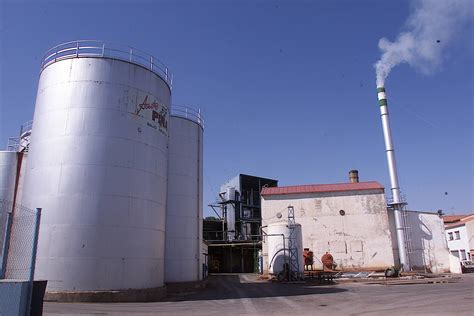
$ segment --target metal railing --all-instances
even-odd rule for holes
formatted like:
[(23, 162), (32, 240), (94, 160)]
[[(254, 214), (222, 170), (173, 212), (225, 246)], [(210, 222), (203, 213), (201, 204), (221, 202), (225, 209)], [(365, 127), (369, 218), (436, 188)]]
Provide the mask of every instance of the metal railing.
[(7, 143), (7, 145), (6, 150), (9, 151), (15, 151), (15, 152), (19, 151), (20, 143), (20, 137), (9, 137)]
[(31, 120), (26, 122), (21, 126), (20, 133), (20, 137), (28, 133), (31, 133), (33, 122), (33, 120)]
[(171, 107), (171, 115), (174, 116), (185, 118), (187, 119), (195, 122), (203, 128), (204, 128), (204, 120), (200, 109), (196, 110), (185, 106), (173, 104)]
[(92, 57), (110, 58), (125, 61), (139, 65), (153, 72), (162, 78), (168, 85), (171, 90), (173, 77), (167, 66), (159, 60), (146, 52), (125, 45), (97, 40), (79, 40), (60, 44), (48, 50), (42, 60), (41, 69), (42, 70), (49, 65), (57, 61), (71, 58)]
[(17, 137), (10, 137), (8, 138), (7, 147), (7, 151), (26, 152), (28, 152), (29, 146), (29, 142), (32, 130), (33, 121), (31, 120), (26, 122), (21, 126), (20, 131), (20, 135)]

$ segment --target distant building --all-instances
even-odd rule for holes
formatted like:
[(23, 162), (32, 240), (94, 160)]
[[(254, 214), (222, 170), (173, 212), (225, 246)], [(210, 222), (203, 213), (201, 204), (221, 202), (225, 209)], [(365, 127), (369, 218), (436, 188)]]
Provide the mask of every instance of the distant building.
[(445, 224), (447, 244), (452, 255), (456, 257), (459, 261), (466, 260), (472, 261), (474, 258), (474, 213), (469, 215), (461, 215), (443, 216), (444, 224)]

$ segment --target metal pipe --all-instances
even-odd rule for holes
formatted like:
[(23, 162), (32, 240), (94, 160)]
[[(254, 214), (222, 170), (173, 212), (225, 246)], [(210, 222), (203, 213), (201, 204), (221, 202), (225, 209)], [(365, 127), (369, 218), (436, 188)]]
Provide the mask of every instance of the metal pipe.
[(41, 213), (42, 209), (40, 208), (36, 208), (35, 222), (35, 226), (33, 244), (31, 260), (30, 266), (29, 285), (29, 289), (27, 303), (27, 315), (30, 315), (32, 298), (33, 293), (34, 279), (36, 261), (38, 241), (40, 224), (41, 217)]
[(409, 263), (407, 255), (407, 251), (405, 243), (404, 224), (402, 217), (403, 202), (401, 197), (398, 177), (395, 156), (395, 152), (392, 139), (387, 102), (385, 91), (385, 89), (383, 86), (377, 87), (378, 99), (380, 107), (381, 117), (384, 136), (385, 146), (390, 179), (393, 201), (392, 205), (394, 210), (394, 215), (400, 264), (404, 270), (409, 270)]
[(201, 258), (200, 254), (201, 244), (201, 233), (202, 231), (200, 226), (201, 218), (201, 206), (202, 200), (200, 197), (201, 192), (200, 191), (200, 182), (201, 178), (200, 169), (201, 169), (200, 164), (201, 149), (200, 144), (201, 141), (200, 136), (200, 128), (201, 127), (197, 126), (197, 156), (198, 160), (197, 167), (197, 196), (196, 195), (197, 201), (197, 256), (197, 280), (199, 280), (200, 274)]

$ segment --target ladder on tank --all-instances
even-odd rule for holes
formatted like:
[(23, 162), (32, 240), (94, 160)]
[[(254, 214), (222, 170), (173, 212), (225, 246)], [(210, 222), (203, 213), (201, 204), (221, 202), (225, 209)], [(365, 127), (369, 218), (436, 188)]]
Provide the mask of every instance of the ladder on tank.
[(407, 258), (410, 269), (414, 268), (411, 266), (410, 259), (410, 255), (414, 252), (413, 247), (412, 239), (411, 228), (409, 225), (408, 214), (406, 207), (407, 204), (402, 196), (401, 210), (403, 221), (403, 229), (405, 242), (405, 246)]
[(297, 241), (296, 222), (295, 224), (294, 210), (293, 206), (288, 206), (288, 222), (289, 236), (288, 240), (289, 260), (289, 281), (296, 281), (301, 279), (299, 268), (298, 248)]
[(414, 252), (412, 240), (411, 227), (407, 224), (409, 224), (408, 216), (408, 212), (406, 208), (407, 203), (403, 194), (399, 197), (401, 198), (401, 202), (396, 205), (398, 206), (394, 206), (393, 199), (389, 199), (389, 207), (393, 209), (392, 210), (396, 207), (399, 207), (399, 211), (401, 212), (402, 218), (403, 224), (402, 222), (403, 227), (404, 241), (406, 257), (411, 271), (412, 269), (410, 261), (410, 255)]

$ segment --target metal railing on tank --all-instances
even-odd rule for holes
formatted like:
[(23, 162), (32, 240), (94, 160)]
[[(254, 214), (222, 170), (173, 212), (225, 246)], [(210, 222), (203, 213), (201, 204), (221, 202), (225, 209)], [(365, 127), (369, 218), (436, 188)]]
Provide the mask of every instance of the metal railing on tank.
[(10, 137), (8, 138), (7, 147), (7, 151), (27, 152), (29, 148), (29, 138), (31, 134), (32, 130), (33, 121), (31, 120), (23, 124), (20, 129), (20, 136), (16, 137)]
[(7, 143), (6, 150), (9, 151), (15, 151), (15, 152), (19, 151), (20, 143), (20, 137), (9, 137), (7, 141)]
[(203, 128), (204, 128), (204, 120), (200, 109), (196, 110), (185, 106), (173, 104), (171, 108), (171, 115), (174, 116), (185, 118), (187, 119), (195, 122)]
[(150, 54), (132, 47), (120, 44), (95, 40), (79, 40), (60, 44), (48, 50), (42, 60), (41, 70), (50, 64), (60, 60), (84, 57), (99, 57), (117, 59), (139, 65), (150, 70), (161, 77), (168, 85), (171, 90), (173, 77), (168, 68), (165, 64)]

